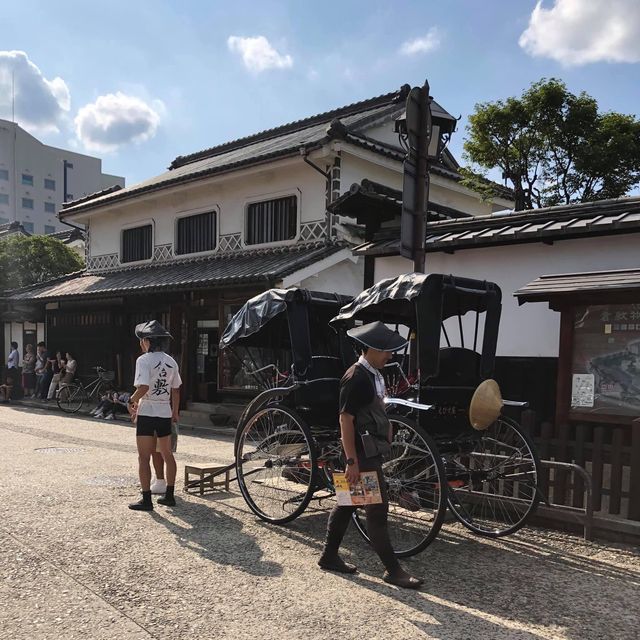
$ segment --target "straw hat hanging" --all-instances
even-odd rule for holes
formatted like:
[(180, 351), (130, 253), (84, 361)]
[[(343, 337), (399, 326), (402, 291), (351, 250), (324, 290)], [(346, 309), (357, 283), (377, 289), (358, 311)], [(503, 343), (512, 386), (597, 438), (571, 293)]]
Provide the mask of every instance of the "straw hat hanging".
[(469, 408), (469, 419), (472, 427), (477, 430), (483, 430), (487, 428), (499, 417), (503, 404), (500, 388), (496, 381), (492, 379), (487, 379), (480, 384), (475, 391), (472, 397)]

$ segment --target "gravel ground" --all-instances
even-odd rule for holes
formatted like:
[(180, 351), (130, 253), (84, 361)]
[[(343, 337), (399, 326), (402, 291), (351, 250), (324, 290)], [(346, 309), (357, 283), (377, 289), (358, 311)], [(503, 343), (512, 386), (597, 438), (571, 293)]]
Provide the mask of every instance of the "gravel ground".
[[(378, 560), (353, 530), (345, 540), (345, 557), (359, 565), (360, 574), (347, 578), (319, 571), (316, 566), (330, 503), (314, 508), (286, 527), (268, 527), (249, 513), (234, 483), (231, 493), (213, 492), (202, 497), (178, 491), (178, 505), (172, 509), (159, 507), (152, 513), (131, 512), (126, 505), (138, 497), (133, 429), (124, 424), (70, 417), (32, 408), (1, 406), (0, 413), (2, 448), (0, 455), (0, 638), (13, 640), (136, 639), (247, 638), (349, 638), (363, 633), (365, 638), (391, 640), (423, 638), (444, 640), (569, 638), (579, 640), (636, 638), (640, 611), (640, 550), (632, 546), (590, 543), (556, 532), (530, 528), (500, 542), (475, 537), (458, 525), (446, 524), (435, 544), (405, 564), (427, 582), (420, 593), (401, 591), (382, 582)], [(179, 488), (184, 462), (231, 461), (231, 439), (181, 434), (178, 459)]]

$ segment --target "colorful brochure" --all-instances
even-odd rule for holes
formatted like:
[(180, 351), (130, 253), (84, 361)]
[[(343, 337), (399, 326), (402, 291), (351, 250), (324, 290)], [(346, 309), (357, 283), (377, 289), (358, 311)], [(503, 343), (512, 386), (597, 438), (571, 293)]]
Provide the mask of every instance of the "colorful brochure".
[(372, 471), (368, 472), (361, 472), (359, 481), (351, 486), (347, 481), (344, 473), (334, 473), (333, 476), (337, 502), (341, 506), (358, 506), (362, 505), (382, 503), (382, 497), (377, 472)]

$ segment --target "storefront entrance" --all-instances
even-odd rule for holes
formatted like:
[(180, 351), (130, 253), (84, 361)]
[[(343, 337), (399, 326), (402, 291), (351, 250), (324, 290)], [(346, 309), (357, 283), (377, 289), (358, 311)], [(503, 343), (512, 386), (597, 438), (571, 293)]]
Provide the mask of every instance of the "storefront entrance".
[(195, 356), (195, 379), (194, 392), (195, 400), (199, 402), (210, 402), (215, 401), (217, 389), (219, 325), (218, 320), (197, 320), (196, 324), (195, 347), (196, 351)]

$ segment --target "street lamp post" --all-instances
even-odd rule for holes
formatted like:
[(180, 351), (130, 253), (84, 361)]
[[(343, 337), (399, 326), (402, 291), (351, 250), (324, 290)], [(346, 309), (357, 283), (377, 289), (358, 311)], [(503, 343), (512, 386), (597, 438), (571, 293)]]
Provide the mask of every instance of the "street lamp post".
[(407, 152), (403, 167), (403, 197), (400, 252), (402, 256), (413, 259), (413, 271), (423, 273), (425, 269), (425, 241), (430, 182), (429, 167), (430, 161), (439, 161), (451, 134), (455, 129), (456, 119), (442, 111), (432, 112), (432, 98), (429, 94), (429, 83), (425, 80), (423, 87), (415, 87), (410, 90), (407, 98), (405, 116), (396, 121), (396, 129)]

